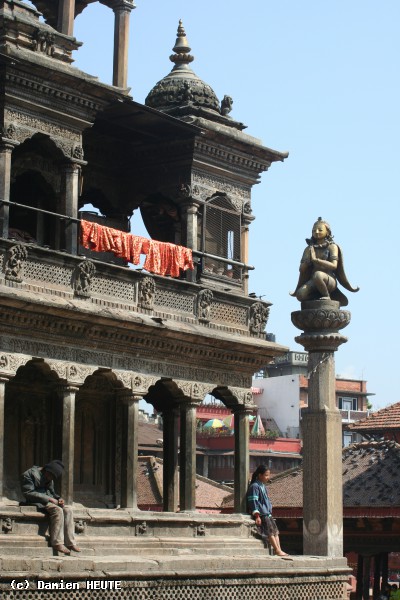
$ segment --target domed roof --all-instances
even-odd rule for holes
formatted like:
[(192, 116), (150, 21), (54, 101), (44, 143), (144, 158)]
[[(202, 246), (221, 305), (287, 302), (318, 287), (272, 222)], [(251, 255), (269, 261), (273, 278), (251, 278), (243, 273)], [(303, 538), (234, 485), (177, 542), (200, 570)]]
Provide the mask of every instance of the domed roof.
[(206, 109), (214, 111), (220, 115), (220, 103), (212, 88), (195, 74), (189, 65), (195, 58), (189, 54), (191, 50), (189, 46), (185, 31), (181, 19), (179, 23), (176, 42), (173, 48), (174, 54), (170, 56), (170, 59), (175, 65), (170, 73), (155, 85), (146, 98), (145, 104), (150, 107), (173, 114), (182, 114), (182, 109), (186, 108), (185, 113), (190, 112), (188, 109)]

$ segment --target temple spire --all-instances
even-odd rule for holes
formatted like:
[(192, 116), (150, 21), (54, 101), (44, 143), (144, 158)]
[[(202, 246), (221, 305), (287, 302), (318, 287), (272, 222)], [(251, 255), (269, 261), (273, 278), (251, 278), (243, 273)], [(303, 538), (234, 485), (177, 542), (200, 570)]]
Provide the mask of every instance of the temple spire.
[(189, 54), (191, 50), (187, 39), (185, 30), (182, 23), (182, 20), (179, 20), (179, 24), (177, 32), (177, 38), (173, 50), (176, 53), (172, 55), (171, 54), (170, 59), (175, 65), (173, 69), (174, 70), (185, 68), (188, 68), (189, 63), (190, 63), (194, 60), (193, 56)]

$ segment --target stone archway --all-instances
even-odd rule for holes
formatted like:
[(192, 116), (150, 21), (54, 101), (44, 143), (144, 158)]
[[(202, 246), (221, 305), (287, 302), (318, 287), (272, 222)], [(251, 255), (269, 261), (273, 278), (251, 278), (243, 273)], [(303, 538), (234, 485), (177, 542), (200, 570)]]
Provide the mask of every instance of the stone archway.
[(118, 399), (118, 392), (123, 388), (122, 384), (111, 371), (99, 369), (85, 379), (84, 383), (76, 394), (74, 444), (74, 500), (87, 506), (98, 507), (110, 507), (116, 505), (121, 469), (121, 417)]
[(21, 500), (20, 485), (20, 474), (35, 464), (40, 466), (54, 458), (61, 458), (62, 426), (62, 408), (59, 398), (58, 386), (60, 381), (57, 375), (42, 359), (32, 359), (18, 369), (15, 376), (5, 385), (4, 444), (4, 496), (14, 500)]

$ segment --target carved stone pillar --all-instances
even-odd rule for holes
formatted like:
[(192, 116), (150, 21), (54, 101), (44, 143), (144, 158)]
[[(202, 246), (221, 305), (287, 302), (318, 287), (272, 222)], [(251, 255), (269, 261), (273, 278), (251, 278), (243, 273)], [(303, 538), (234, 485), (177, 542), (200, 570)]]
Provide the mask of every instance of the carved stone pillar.
[[(70, 216), (76, 219), (78, 215), (79, 180), (81, 168), (79, 164), (71, 162), (64, 165), (64, 172), (65, 176), (64, 183), (64, 192), (63, 207), (62, 211), (65, 215)], [(77, 254), (78, 244), (78, 225), (76, 221), (65, 221), (65, 249), (72, 254)]]
[(196, 507), (196, 405), (191, 403), (181, 405), (180, 436), (180, 454), (180, 511), (195, 511)]
[(179, 409), (175, 408), (171, 408), (163, 411), (163, 431), (164, 447), (163, 454), (164, 458), (163, 475), (163, 510), (167, 512), (177, 512), (178, 506), (178, 435)]
[(249, 476), (249, 425), (248, 416), (249, 412), (246, 408), (239, 406), (233, 410), (234, 414), (234, 435), (235, 439), (234, 460), (234, 509), (236, 513), (247, 513), (247, 505), (246, 498)]
[[(243, 219), (243, 223), (241, 233), (241, 262), (245, 264), (249, 264), (249, 232), (250, 224), (255, 218), (251, 215), (245, 215)], [(249, 275), (247, 269), (243, 274), (243, 288), (245, 293), (248, 294), (248, 285)]]
[(2, 200), (9, 202), (10, 198), (11, 165), (11, 158), (14, 145), (3, 142), (0, 145), (0, 237), (8, 238), (9, 220), (9, 204), (1, 204)]
[[(187, 247), (193, 250), (198, 250), (198, 211), (199, 205), (191, 200), (190, 201), (182, 205), (182, 209), (184, 221), (186, 229), (186, 234), (184, 234), (186, 239), (185, 243)], [(190, 281), (196, 281), (196, 270), (188, 270), (186, 273), (186, 278)]]
[(113, 70), (113, 85), (117, 87), (125, 89), (127, 85), (128, 59), (129, 33), (129, 24), (130, 12), (135, 6), (132, 0), (115, 0), (112, 6), (115, 15), (114, 34), (114, 47)]
[(345, 327), (350, 321), (350, 312), (339, 310), (339, 303), (331, 300), (315, 300), (301, 303), (302, 310), (292, 313), (292, 321), (295, 326), (304, 331), (296, 340), (309, 352), (308, 368), (309, 372), (308, 407), (303, 413), (302, 423), (303, 439), (303, 554), (322, 556), (343, 556), (343, 510), (342, 487), (342, 424), (341, 415), (336, 405), (334, 352), (348, 339), (339, 333), (339, 329)]
[(139, 409), (139, 401), (143, 395), (135, 395), (129, 390), (121, 390), (120, 397), (124, 406), (124, 415), (122, 421), (124, 429), (122, 433), (123, 437), (121, 475), (121, 507), (137, 510), (137, 483), (138, 461), (138, 431)]
[(74, 24), (75, 10), (75, 0), (59, 0), (58, 15), (58, 31), (64, 35), (72, 37), (73, 35)]
[(61, 495), (67, 504), (73, 504), (74, 473), (74, 444), (75, 422), (75, 401), (76, 393), (79, 389), (78, 387), (68, 386), (62, 386), (61, 390), (63, 398), (62, 425), (62, 461), (64, 465), (64, 471), (61, 483)]
[(3, 376), (0, 376), (0, 503), (4, 493), (4, 475), (5, 477), (4, 468), (4, 422), (5, 400), (5, 386), (9, 379)]

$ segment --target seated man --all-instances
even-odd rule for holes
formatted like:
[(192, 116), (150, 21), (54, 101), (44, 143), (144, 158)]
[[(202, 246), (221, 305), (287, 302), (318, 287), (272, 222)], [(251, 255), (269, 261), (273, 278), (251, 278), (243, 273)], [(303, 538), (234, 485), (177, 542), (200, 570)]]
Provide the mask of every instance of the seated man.
[(50, 519), (50, 538), (52, 547), (57, 551), (67, 555), (69, 555), (71, 551), (80, 552), (75, 542), (74, 531), (74, 522), (72, 509), (64, 504), (64, 500), (55, 492), (53, 481), (62, 475), (64, 468), (63, 463), (59, 460), (53, 460), (43, 467), (33, 466), (22, 474), (22, 492), (28, 503), (44, 508), (49, 515)]

